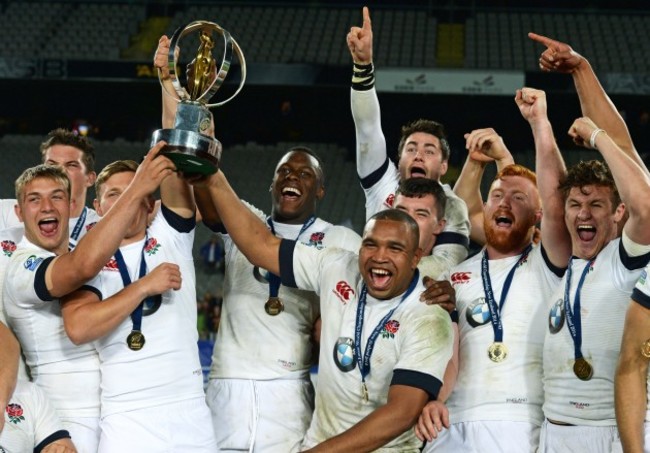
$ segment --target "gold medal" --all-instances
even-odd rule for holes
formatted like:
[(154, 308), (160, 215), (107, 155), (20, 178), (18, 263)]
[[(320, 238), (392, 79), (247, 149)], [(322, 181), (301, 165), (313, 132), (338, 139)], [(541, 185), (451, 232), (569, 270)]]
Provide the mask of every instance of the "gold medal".
[(281, 300), (277, 297), (270, 297), (265, 304), (265, 310), (268, 315), (272, 316), (276, 316), (280, 314), (284, 310), (284, 306)]
[(581, 357), (575, 360), (573, 368), (574, 373), (580, 380), (587, 381), (591, 379), (593, 375), (593, 368), (585, 358)]
[(643, 344), (641, 348), (641, 353), (645, 358), (649, 358), (650, 360), (650, 338), (643, 343)]
[(488, 349), (488, 356), (492, 361), (497, 363), (505, 360), (508, 354), (508, 350), (505, 344), (501, 342), (493, 342)]
[(126, 341), (127, 345), (130, 349), (134, 351), (138, 351), (142, 349), (145, 343), (145, 338), (141, 331), (133, 330), (127, 337)]

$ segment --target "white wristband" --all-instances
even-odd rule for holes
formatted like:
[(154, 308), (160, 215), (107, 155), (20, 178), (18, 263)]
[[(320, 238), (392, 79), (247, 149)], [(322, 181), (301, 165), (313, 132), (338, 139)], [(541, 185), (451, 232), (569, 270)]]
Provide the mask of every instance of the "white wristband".
[(605, 132), (605, 130), (600, 128), (596, 128), (591, 134), (589, 141), (590, 147), (593, 149), (597, 149), (595, 142), (597, 135), (602, 132)]

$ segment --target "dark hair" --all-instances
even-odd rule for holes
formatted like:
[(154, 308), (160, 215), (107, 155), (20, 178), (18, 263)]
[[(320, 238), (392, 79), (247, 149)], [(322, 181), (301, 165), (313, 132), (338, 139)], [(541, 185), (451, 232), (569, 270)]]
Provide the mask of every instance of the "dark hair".
[(419, 119), (404, 125), (401, 129), (401, 136), (398, 148), (398, 156), (401, 156), (404, 147), (409, 136), (417, 132), (421, 132), (430, 134), (438, 138), (440, 142), (443, 161), (448, 161), (450, 154), (450, 147), (446, 137), (444, 126), (437, 122), (431, 120)]
[(74, 147), (78, 149), (82, 152), (82, 160), (86, 168), (87, 172), (94, 172), (95, 156), (94, 145), (85, 137), (78, 135), (71, 131), (62, 128), (58, 128), (49, 132), (45, 141), (41, 143), (40, 148), (42, 159), (45, 159), (46, 152), (51, 147), (55, 145), (66, 145)]
[(417, 223), (410, 215), (403, 211), (395, 209), (386, 209), (373, 215), (367, 220), (366, 225), (373, 220), (389, 220), (404, 223), (407, 225), (413, 237), (415, 246), (418, 247), (419, 243), (419, 227)]
[(581, 161), (577, 164), (569, 168), (566, 179), (559, 184), (559, 189), (562, 193), (565, 200), (567, 199), (572, 188), (580, 188), (581, 192), (583, 187), (591, 185), (605, 187), (611, 189), (611, 199), (614, 211), (621, 202), (621, 199), (612, 174), (609, 168), (604, 162), (597, 160), (591, 160), (589, 161)]
[(436, 215), (439, 220), (443, 220), (446, 206), (447, 197), (441, 184), (435, 180), (427, 178), (418, 178), (410, 178), (400, 181), (398, 188), (395, 195), (401, 195), (410, 198), (422, 198), (428, 195), (432, 195), (436, 203)]
[(294, 152), (301, 152), (306, 154), (312, 157), (316, 160), (318, 164), (318, 168), (316, 168), (317, 174), (319, 174), (321, 181), (321, 183), (323, 186), (325, 181), (324, 164), (322, 160), (319, 155), (314, 152), (311, 148), (305, 146), (299, 145), (290, 148), (282, 157), (281, 160), (288, 154)]

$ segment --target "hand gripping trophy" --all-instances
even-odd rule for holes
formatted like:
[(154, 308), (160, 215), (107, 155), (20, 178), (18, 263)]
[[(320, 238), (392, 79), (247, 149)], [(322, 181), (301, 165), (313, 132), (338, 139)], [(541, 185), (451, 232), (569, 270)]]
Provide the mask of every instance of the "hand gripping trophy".
[[(162, 140), (168, 142), (162, 152), (175, 163), (178, 170), (188, 174), (211, 174), (217, 171), (222, 149), (221, 143), (208, 134), (212, 125), (212, 115), (209, 108), (221, 106), (233, 99), (242, 90), (246, 76), (246, 63), (240, 47), (227, 31), (215, 23), (204, 21), (195, 21), (177, 29), (172, 36), (167, 61), (169, 76), (177, 97), (170, 93), (163, 80), (162, 71), (159, 67), (159, 79), (165, 93), (179, 102), (175, 118), (174, 128), (156, 130), (152, 137), (152, 145)], [(241, 66), (241, 79), (238, 88), (229, 98), (217, 103), (208, 103), (225, 80), (230, 68), (233, 50), (236, 54)], [(195, 58), (186, 66), (186, 88), (179, 82), (178, 62), (180, 55), (180, 42), (183, 37), (197, 31), (200, 43)], [(218, 66), (212, 54), (215, 44), (213, 36), (215, 32), (222, 37), (224, 50), (221, 62)]]

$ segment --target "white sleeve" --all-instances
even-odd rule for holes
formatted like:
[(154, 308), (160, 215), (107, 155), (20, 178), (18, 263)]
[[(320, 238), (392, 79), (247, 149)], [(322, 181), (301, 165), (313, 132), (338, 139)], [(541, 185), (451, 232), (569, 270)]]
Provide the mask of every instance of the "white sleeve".
[(361, 237), (355, 232), (347, 227), (339, 226), (333, 226), (326, 232), (326, 241), (324, 241), (324, 245), (328, 247), (336, 247), (358, 254), (361, 243)]
[(381, 119), (379, 102), (377, 97), (376, 88), (365, 91), (358, 91), (351, 88), (351, 109), (355, 125), (356, 137), (356, 151), (357, 173), (362, 180), (377, 170), (383, 165), (387, 158), (386, 141), (381, 126)]
[[(33, 405), (32, 412), (35, 416), (34, 425), (34, 434), (35, 446), (39, 445), (46, 439), (56, 433), (60, 434), (65, 429), (56, 413), (54, 408), (49, 400), (42, 390), (37, 385), (29, 383), (31, 387), (31, 393)], [(52, 441), (65, 436), (54, 437)]]
[(0, 202), (0, 229), (4, 229), (22, 225), (22, 224), (15, 213), (14, 207), (16, 203), (16, 199), (2, 199)]

